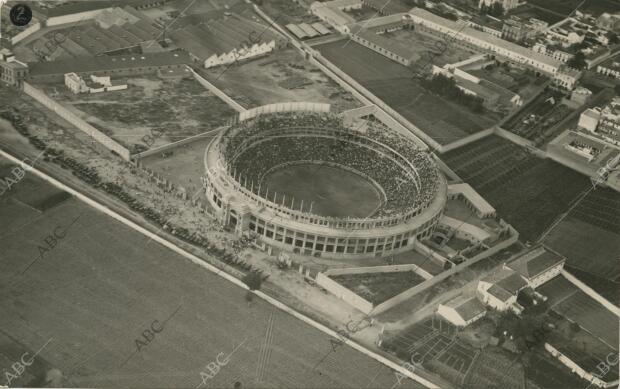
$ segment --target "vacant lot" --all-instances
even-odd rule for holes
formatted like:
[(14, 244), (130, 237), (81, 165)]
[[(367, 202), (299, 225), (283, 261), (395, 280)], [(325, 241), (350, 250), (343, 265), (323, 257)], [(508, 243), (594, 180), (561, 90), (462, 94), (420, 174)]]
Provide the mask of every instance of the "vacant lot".
[(464, 137), (490, 127), (499, 120), (498, 114), (488, 113), (482, 115), (474, 113), (465, 107), (448, 101), (430, 93), (420, 86), (418, 81), (414, 80), (412, 71), (405, 67), (365, 47), (354, 42), (347, 42), (343, 40), (315, 46), (325, 57), (427, 134), (441, 144), (447, 144)]
[(345, 275), (329, 276), (335, 281), (341, 284), (375, 305), (379, 304), (418, 284), (426, 280), (412, 271), (406, 272), (381, 273), (363, 274), (351, 274)]
[(444, 154), (442, 158), (464, 181), (470, 184), (495, 208), (501, 217), (516, 228), (524, 241), (534, 241), (550, 226), (559, 215), (568, 210), (569, 204), (591, 185), (588, 178), (553, 161), (541, 159), (529, 153), (525, 149), (497, 136), (490, 136)]
[(425, 367), (448, 380), (457, 387), (461, 387), (467, 373), (471, 368), (479, 351), (458, 339), (458, 329), (440, 318), (433, 316), (396, 333), (386, 332), (382, 347), (404, 359), (411, 360), (413, 355), (413, 360), (420, 363)]
[[(346, 346), (333, 350), (329, 337), (265, 303), (257, 300), (250, 308), (244, 298), (244, 291), (106, 216), (73, 199), (69, 199), (42, 213), (20, 202), (26, 191), (48, 187), (28, 176), (8, 194), (0, 198), (0, 314), (0, 361), (4, 372), (27, 351), (32, 355), (48, 342), (36, 358), (37, 364), (11, 386), (43, 385), (43, 375), (52, 367), (59, 369), (65, 378), (54, 386), (75, 387), (197, 387), (201, 382), (201, 372), (221, 353), (228, 355), (237, 348), (227, 365), (202, 387), (322, 387), (389, 387), (397, 381), (393, 371)], [(56, 246), (28, 268), (29, 263), (39, 255), (37, 245), (45, 245), (45, 238), (60, 225), (67, 234)], [(137, 349), (136, 340), (144, 341), (141, 334), (158, 320), (154, 328), (163, 328), (148, 344)], [(402, 384), (410, 388), (414, 383), (407, 381)]]
[(433, 36), (421, 33), (411, 29), (401, 29), (395, 31), (383, 33), (383, 37), (390, 40), (409, 47), (410, 52), (413, 54), (408, 58), (422, 69), (426, 66), (430, 68), (428, 62), (430, 58), (433, 58), (433, 64), (442, 67), (443, 65), (462, 61), (477, 53), (466, 49), (456, 44), (441, 44), (442, 41)]
[(585, 329), (602, 340), (611, 347), (617, 347), (619, 338), (618, 337), (619, 326), (618, 317), (607, 309), (602, 305), (581, 291), (577, 291), (564, 300), (553, 307), (553, 309), (564, 316), (571, 321), (576, 322)]
[(283, 49), (275, 52), (266, 57), (235, 65), (201, 70), (201, 74), (240, 104), (246, 108), (281, 102), (309, 102), (328, 103), (332, 105), (332, 111), (337, 112), (361, 106), (360, 102), (308, 62), (294, 49)]
[(590, 13), (597, 17), (604, 12), (613, 13), (620, 11), (620, 5), (618, 2), (610, 0), (587, 0), (583, 1), (579, 0), (532, 0), (531, 3), (537, 6), (562, 15), (567, 15), (578, 9), (583, 12)]
[[(529, 4), (527, 4), (511, 11), (508, 15), (513, 15), (525, 19), (534, 18), (545, 21), (550, 25), (552, 25), (559, 22), (565, 18), (565, 14), (561, 14), (547, 8), (537, 7), (533, 6)], [(540, 0), (540, 3), (547, 1), (545, 0)], [(562, 1), (564, 0), (557, 0)]]
[(148, 146), (141, 138), (148, 134), (156, 140), (151, 146), (155, 147), (182, 139), (214, 129), (224, 124), (237, 113), (234, 110), (192, 78), (180, 80), (164, 80), (154, 77), (133, 78), (127, 79), (128, 89), (121, 91), (74, 95), (63, 86), (47, 88), (49, 95), (90, 123), (130, 149), (134, 148), (138, 144)]
[(586, 196), (572, 211), (569, 216), (554, 228), (545, 240), (545, 244), (567, 257), (567, 266), (569, 271), (609, 300), (616, 304), (620, 298), (620, 226), (620, 194), (608, 188), (598, 188)]

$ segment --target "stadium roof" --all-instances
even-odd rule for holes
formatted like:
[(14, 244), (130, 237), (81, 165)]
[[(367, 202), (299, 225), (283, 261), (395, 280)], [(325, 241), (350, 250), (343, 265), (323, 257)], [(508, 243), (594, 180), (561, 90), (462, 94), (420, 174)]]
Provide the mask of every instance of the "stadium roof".
[(74, 58), (70, 60), (30, 63), (30, 73), (33, 75), (46, 75), (63, 74), (71, 72), (79, 73), (132, 68), (139, 67), (155, 67), (172, 65), (187, 64), (191, 62), (188, 54), (184, 52), (165, 52), (161, 53), (138, 54), (122, 56), (103, 56)]
[(509, 268), (517, 272), (523, 276), (529, 279), (533, 278), (558, 265), (564, 262), (565, 258), (558, 254), (547, 250), (546, 248), (541, 246), (527, 253), (507, 264)]

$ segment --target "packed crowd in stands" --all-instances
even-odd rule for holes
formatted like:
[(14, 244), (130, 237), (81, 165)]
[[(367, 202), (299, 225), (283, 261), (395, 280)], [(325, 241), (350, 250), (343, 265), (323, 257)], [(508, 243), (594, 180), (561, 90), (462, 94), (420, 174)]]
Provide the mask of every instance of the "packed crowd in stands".
[[(432, 160), (427, 153), (420, 150), (414, 142), (397, 133), (379, 125), (370, 125), (365, 134), (344, 127), (341, 118), (330, 114), (302, 113), (279, 113), (265, 115), (240, 123), (233, 128), (224, 139), (224, 157), (230, 165), (230, 170), (235, 171), (241, 183), (249, 187), (254, 184), (254, 191), (270, 169), (282, 165), (299, 161), (318, 163), (324, 162), (344, 166), (358, 172), (375, 181), (385, 191), (386, 201), (374, 216), (381, 217), (401, 213), (429, 203), (434, 197), (439, 178), (439, 174)], [(354, 141), (371, 139), (393, 150), (414, 166), (419, 178), (420, 191), (412, 177), (416, 176), (401, 165), (407, 165), (403, 160), (400, 165), (386, 153), (382, 152), (382, 146), (370, 148)], [(306, 136), (286, 130), (303, 127), (344, 131), (338, 139), (331, 137), (314, 134)]]

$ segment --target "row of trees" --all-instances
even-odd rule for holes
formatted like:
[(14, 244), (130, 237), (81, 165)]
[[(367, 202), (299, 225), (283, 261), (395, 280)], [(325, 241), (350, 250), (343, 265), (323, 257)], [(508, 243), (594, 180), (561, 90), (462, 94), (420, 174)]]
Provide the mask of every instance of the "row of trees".
[(466, 93), (457, 87), (455, 80), (440, 74), (436, 74), (431, 78), (422, 80), (421, 85), (426, 89), (436, 94), (466, 106), (472, 110), (473, 112), (480, 113), (484, 112), (483, 99)]

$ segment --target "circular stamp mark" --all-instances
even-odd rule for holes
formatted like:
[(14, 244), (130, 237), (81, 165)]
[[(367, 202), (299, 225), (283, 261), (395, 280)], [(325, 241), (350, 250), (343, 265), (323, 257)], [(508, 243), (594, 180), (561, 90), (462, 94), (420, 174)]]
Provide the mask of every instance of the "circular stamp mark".
[(28, 5), (24, 4), (15, 4), (10, 10), (10, 14), (9, 14), (11, 22), (16, 26), (20, 27), (25, 26), (31, 22), (32, 18), (32, 10)]

